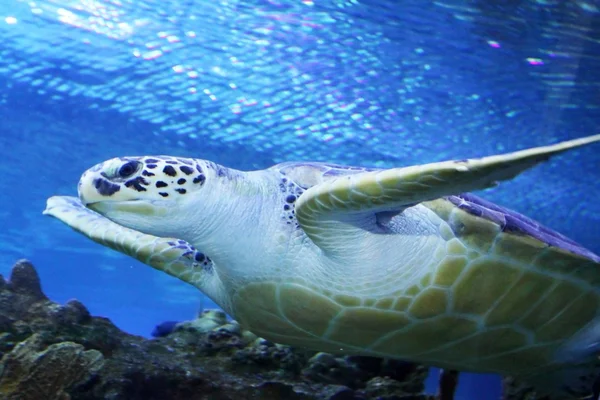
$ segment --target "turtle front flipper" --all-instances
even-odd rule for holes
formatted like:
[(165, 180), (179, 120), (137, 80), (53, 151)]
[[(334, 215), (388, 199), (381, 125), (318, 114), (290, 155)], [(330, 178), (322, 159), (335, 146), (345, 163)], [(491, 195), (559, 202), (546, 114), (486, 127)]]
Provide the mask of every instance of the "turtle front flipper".
[(222, 293), (221, 283), (212, 265), (212, 261), (185, 241), (173, 238), (164, 238), (142, 233), (122, 226), (95, 212), (85, 207), (78, 198), (65, 196), (53, 196), (47, 200), (47, 206), (43, 213), (54, 217), (96, 242), (130, 256), (154, 268), (165, 272), (197, 287), (216, 302), (221, 301)]
[(375, 213), (399, 212), (412, 205), (446, 196), (484, 189), (495, 186), (499, 181), (510, 180), (526, 170), (560, 153), (596, 142), (600, 142), (600, 134), (547, 146), (476, 159), (456, 161), (448, 161), (377, 171), (365, 172), (346, 176), (324, 182), (310, 188), (300, 196), (296, 204), (296, 217), (306, 234), (324, 251), (335, 251), (347, 237), (345, 233), (355, 234), (354, 226), (368, 227), (369, 219), (375, 224)]

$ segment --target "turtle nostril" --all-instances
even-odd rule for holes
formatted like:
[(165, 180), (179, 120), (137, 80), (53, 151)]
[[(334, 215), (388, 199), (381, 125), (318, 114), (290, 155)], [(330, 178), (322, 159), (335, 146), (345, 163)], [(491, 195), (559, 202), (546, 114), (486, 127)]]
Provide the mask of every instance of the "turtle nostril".
[(139, 166), (139, 162), (135, 161), (129, 161), (121, 166), (118, 171), (118, 173), (119, 177), (124, 178), (130, 177), (132, 175), (136, 172), (137, 172)]

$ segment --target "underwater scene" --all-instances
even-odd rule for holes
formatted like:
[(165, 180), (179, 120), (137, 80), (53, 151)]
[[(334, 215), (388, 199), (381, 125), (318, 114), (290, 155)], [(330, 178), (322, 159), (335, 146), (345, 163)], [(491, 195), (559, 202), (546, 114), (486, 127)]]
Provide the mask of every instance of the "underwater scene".
[(600, 387), (600, 0), (1, 0), (0, 11), (0, 399), (21, 400), (171, 399), (354, 400), (540, 400), (599, 399)]

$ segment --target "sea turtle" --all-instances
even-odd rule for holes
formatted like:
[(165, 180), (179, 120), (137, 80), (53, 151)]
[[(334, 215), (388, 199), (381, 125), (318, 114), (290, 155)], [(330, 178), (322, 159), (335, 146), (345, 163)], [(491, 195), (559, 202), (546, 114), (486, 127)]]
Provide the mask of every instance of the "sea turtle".
[(590, 396), (600, 370), (600, 257), (559, 234), (523, 216), (465, 192), (488, 188), (565, 151), (600, 141), (600, 134), (552, 145), (478, 159), (442, 162), (383, 170), (305, 162), (288, 162), (263, 170), (246, 172), (230, 169), (205, 160), (164, 156), (120, 157), (101, 163), (84, 172), (78, 186), (79, 197), (51, 197), (45, 211), (92, 239), (194, 285), (255, 334), (280, 343), (336, 353), (391, 357), (454, 370), (488, 372), (519, 376), (559, 400)]

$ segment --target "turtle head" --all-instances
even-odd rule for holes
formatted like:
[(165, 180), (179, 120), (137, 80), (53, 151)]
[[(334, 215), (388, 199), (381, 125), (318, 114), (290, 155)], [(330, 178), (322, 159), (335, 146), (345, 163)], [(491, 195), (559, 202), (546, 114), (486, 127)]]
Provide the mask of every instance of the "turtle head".
[(201, 160), (159, 156), (161, 157), (127, 157), (115, 158), (96, 165), (83, 173), (78, 186), (78, 194), (83, 204), (119, 224), (142, 232), (164, 237), (168, 236), (182, 238), (174, 234), (184, 232), (187, 224), (191, 220), (197, 221), (196, 215), (190, 217), (190, 213), (207, 213), (211, 211), (203, 207), (211, 204), (211, 198), (216, 197), (214, 192), (209, 189), (210, 178), (217, 175), (215, 164)]

